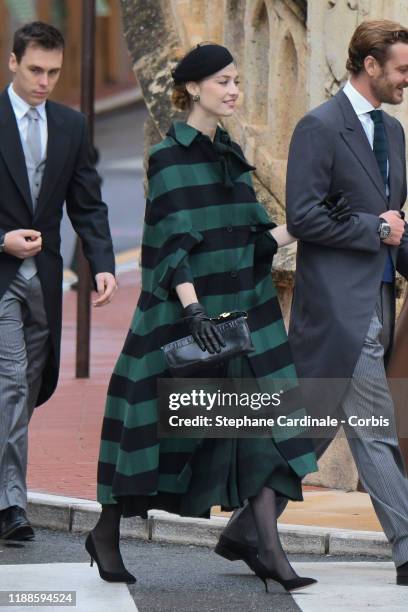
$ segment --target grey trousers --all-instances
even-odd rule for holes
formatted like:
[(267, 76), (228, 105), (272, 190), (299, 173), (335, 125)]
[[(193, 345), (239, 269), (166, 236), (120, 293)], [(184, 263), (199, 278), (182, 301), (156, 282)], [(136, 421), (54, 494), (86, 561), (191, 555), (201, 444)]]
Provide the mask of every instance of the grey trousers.
[(16, 505), (25, 508), (27, 501), (26, 475), (27, 469), (28, 435), (28, 425), (33, 412), (41, 385), (43, 370), (49, 354), (50, 345), (48, 324), (44, 307), (42, 290), (37, 274), (28, 281), (18, 274), (0, 300), (0, 510)]
[[(361, 354), (358, 360), (349, 386), (337, 416), (342, 419), (352, 416), (363, 417), (377, 416), (389, 419), (390, 427), (379, 427), (363, 428), (346, 424), (344, 428), (358, 471), (361, 482), (372, 500), (373, 506), (387, 538), (392, 546), (393, 561), (397, 567), (408, 561), (408, 482), (395, 428), (394, 408), (387, 381), (384, 363), (384, 355), (391, 340), (393, 305), (394, 296), (392, 286), (383, 282)], [(257, 535), (250, 506), (247, 504), (234, 513), (223, 533), (227, 537), (257, 548)], [(316, 453), (319, 458), (330, 444), (330, 440), (315, 440)], [(278, 498), (279, 514), (285, 509), (287, 502), (286, 498)]]

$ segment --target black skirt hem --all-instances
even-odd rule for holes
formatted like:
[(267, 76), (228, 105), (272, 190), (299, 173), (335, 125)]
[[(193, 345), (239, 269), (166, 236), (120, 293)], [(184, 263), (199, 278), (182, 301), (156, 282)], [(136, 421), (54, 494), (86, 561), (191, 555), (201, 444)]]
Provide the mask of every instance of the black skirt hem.
[[(116, 498), (122, 509), (122, 517), (127, 518), (137, 516), (147, 520), (149, 510), (161, 510), (181, 516), (196, 518), (204, 518), (209, 519), (211, 516), (211, 507), (221, 504), (215, 504), (199, 513), (193, 514), (183, 512), (182, 506), (183, 494), (164, 492), (160, 492), (157, 494), (148, 496), (144, 495), (121, 496)], [(295, 497), (291, 497), (284, 493), (274, 489), (278, 496), (284, 497), (291, 501), (303, 501), (303, 496)], [(244, 506), (246, 499), (238, 506), (229, 507), (221, 505), (221, 510), (225, 512), (230, 512)]]

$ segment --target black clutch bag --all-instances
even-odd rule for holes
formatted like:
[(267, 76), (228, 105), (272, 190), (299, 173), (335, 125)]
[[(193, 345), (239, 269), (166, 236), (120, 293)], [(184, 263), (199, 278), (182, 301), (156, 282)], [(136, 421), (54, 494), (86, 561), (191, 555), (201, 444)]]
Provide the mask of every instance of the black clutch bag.
[(217, 365), (235, 356), (247, 354), (255, 350), (252, 343), (250, 331), (246, 320), (247, 312), (232, 312), (230, 313), (223, 313), (216, 318), (212, 319), (215, 323), (226, 344), (219, 353), (210, 353), (206, 351), (202, 351), (191, 335), (182, 338), (167, 344), (162, 347), (167, 365), (173, 376), (181, 378), (193, 376), (201, 370)]

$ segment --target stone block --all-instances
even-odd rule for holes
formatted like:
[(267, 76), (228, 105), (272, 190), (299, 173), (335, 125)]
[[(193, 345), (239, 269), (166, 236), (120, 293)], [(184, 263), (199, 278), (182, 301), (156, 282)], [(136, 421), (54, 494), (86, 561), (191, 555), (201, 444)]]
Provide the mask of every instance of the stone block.
[(343, 555), (348, 554), (372, 556), (386, 558), (391, 558), (391, 548), (384, 534), (380, 532), (358, 531), (336, 530), (332, 530), (329, 537), (329, 554), (334, 555)]
[(153, 511), (150, 513), (151, 521), (151, 540), (179, 544), (206, 546), (215, 546), (221, 532), (227, 523), (228, 519), (221, 517), (212, 517), (208, 519), (193, 518), (181, 517), (164, 512), (158, 511)]
[(97, 521), (100, 514), (101, 509), (100, 505), (96, 502), (87, 506), (83, 505), (73, 505), (71, 510), (72, 514), (72, 521), (71, 528), (73, 532), (86, 532), (91, 530), (95, 525)]
[(151, 519), (144, 519), (140, 517), (130, 517), (122, 519), (121, 524), (121, 536), (128, 537), (138, 539), (146, 540), (150, 539), (151, 523)]
[(327, 554), (329, 537), (329, 530), (326, 528), (313, 527), (300, 525), (292, 525), (278, 524), (278, 528), (283, 548), (288, 553), (311, 554), (322, 555)]
[(34, 500), (29, 499), (27, 506), (27, 516), (34, 527), (43, 527), (51, 529), (55, 529), (65, 531), (70, 531), (71, 517), (70, 507), (62, 504), (58, 502)]

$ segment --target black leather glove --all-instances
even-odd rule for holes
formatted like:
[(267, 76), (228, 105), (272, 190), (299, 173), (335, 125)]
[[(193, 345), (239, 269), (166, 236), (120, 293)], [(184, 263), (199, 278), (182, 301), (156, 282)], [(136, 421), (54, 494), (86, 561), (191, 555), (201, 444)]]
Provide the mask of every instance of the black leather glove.
[(183, 316), (186, 322), (190, 332), (202, 351), (207, 351), (212, 354), (215, 352), (219, 353), (221, 350), (221, 346), (225, 346), (225, 343), (215, 323), (208, 317), (202, 305), (197, 302), (191, 304), (183, 309)]
[(325, 199), (322, 203), (329, 211), (329, 217), (338, 222), (342, 222), (346, 221), (350, 218), (352, 213), (350, 207), (347, 202), (347, 199), (343, 195), (343, 191), (340, 191)]
[(255, 239), (254, 260), (256, 261), (264, 259), (268, 260), (270, 262), (278, 250), (278, 243), (270, 233), (270, 229), (266, 230), (263, 230), (255, 234)]

